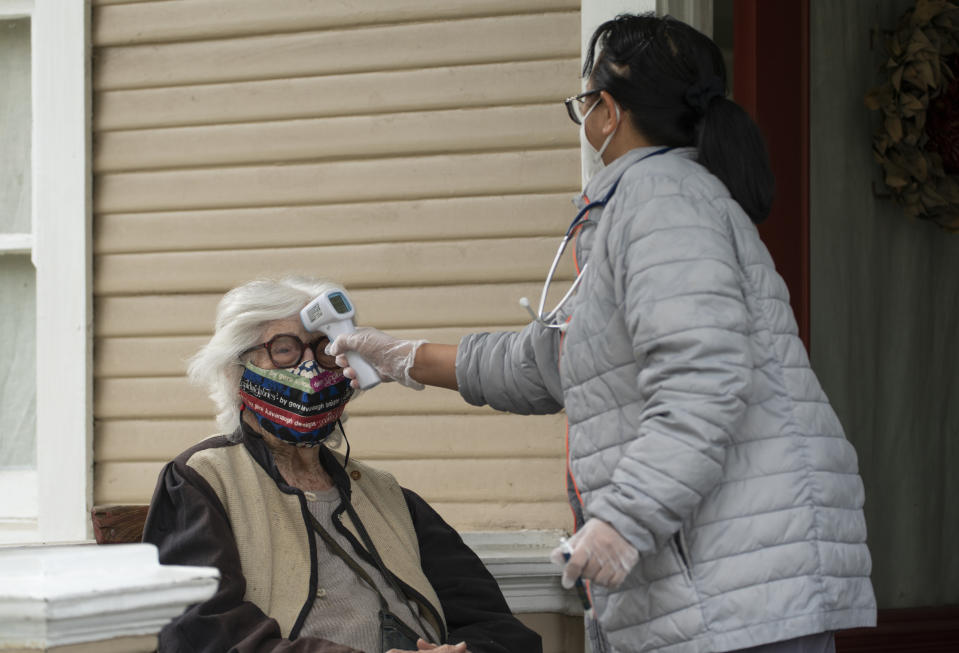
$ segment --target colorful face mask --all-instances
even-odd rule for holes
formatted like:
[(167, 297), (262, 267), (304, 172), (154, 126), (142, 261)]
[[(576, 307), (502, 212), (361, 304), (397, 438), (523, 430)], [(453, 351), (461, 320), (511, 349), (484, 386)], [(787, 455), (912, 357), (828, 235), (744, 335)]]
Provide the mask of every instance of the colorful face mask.
[(264, 369), (247, 362), (240, 383), (240, 396), (245, 408), (249, 409), (263, 429), (281, 439), (297, 446), (311, 447), (320, 444), (334, 429), (354, 391), (341, 370), (324, 370), (311, 360), (302, 363), (294, 369)]

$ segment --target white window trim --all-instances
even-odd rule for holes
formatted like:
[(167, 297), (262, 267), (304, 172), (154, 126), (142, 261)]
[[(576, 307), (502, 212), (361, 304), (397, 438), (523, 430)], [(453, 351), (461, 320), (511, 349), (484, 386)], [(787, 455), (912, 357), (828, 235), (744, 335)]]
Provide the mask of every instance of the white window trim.
[[(36, 539), (38, 532), (37, 474), (35, 469), (0, 469), (0, 496), (5, 498), (0, 504), (3, 508), (0, 518), (0, 543), (31, 541)], [(34, 233), (0, 233), (0, 255), (32, 255), (34, 243)], [(0, 0), (0, 20), (12, 20), (32, 17), (33, 0)]]
[(19, 513), (0, 521), (0, 542), (60, 542), (88, 540), (93, 532), (89, 514), (92, 506), (92, 312), (91, 295), (90, 108), (89, 1), (57, 2), (53, 0), (0, 0), (0, 18), (30, 17), (31, 23), (32, 153), (32, 234), (10, 234), (1, 244), (4, 252), (30, 253), (36, 272), (37, 413), (36, 426), (37, 459), (34, 484), (29, 482), (30, 472), (2, 472), (3, 484), (14, 488)]
[(8, 233), (4, 234), (0, 234), (0, 255), (9, 254), (30, 254), (33, 249), (33, 245), (34, 241), (33, 234), (19, 233)]
[(8, 542), (21, 542), (35, 540), (38, 531), (37, 506), (38, 473), (33, 469), (5, 470), (0, 473), (0, 497), (14, 498), (4, 502), (4, 513), (0, 523), (0, 544)]
[(34, 4), (33, 0), (0, 0), (0, 18), (5, 19), (27, 18), (32, 16)]

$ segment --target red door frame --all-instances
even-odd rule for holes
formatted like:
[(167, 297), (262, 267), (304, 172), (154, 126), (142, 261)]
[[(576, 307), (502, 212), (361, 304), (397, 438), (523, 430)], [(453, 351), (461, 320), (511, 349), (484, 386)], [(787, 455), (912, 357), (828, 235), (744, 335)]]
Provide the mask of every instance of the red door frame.
[(770, 216), (758, 229), (788, 287), (801, 338), (809, 348), (809, 315), (810, 293), (809, 268), (809, 0), (770, 1), (766, 0), (734, 0), (734, 98), (753, 117), (765, 137), (776, 182), (775, 198)]

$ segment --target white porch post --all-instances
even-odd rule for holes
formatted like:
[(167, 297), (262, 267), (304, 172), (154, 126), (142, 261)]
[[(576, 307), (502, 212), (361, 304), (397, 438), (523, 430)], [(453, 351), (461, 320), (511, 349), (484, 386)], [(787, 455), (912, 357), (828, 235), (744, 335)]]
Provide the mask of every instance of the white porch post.
[(92, 393), (91, 222), (89, 146), (89, 2), (85, 0), (63, 2), (36, 0), (32, 12), (33, 114), (33, 217), (36, 242), (33, 253), (36, 270), (37, 362), (36, 430), (38, 491), (38, 540), (44, 542), (83, 541), (91, 535), (90, 510), (92, 506)]
[(594, 30), (603, 22), (621, 13), (643, 13), (657, 10), (657, 0), (583, 0), (581, 6), (581, 62), (585, 55), (587, 44)]

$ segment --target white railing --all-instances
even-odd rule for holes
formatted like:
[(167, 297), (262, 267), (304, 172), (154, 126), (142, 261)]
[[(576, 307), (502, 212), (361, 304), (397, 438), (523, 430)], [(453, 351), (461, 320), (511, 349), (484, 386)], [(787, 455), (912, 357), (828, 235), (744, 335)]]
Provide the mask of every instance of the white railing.
[[(189, 605), (208, 599), (216, 590), (219, 574), (215, 568), (159, 565), (156, 548), (149, 544), (94, 545), (94, 543), (0, 547), (0, 650), (42, 651), (52, 647), (90, 643), (89, 651), (152, 651), (156, 646), (156, 633)], [(478, 554), (499, 584), (513, 613), (554, 613), (579, 616), (583, 612), (574, 594), (559, 585), (559, 569), (548, 561), (549, 553), (557, 544), (559, 532), (545, 531), (475, 532), (462, 534), (465, 542)]]
[(560, 568), (548, 561), (551, 552), (557, 545), (561, 531), (516, 531), (512, 532), (462, 532), (463, 540), (483, 561), (487, 568), (497, 581), (511, 610), (515, 613), (556, 613), (568, 615), (582, 615), (582, 608), (574, 592), (563, 589), (560, 583)]
[(215, 568), (159, 565), (156, 546), (148, 544), (100, 545), (84, 544), (47, 546), (0, 547), (0, 650), (42, 651), (57, 646), (90, 644), (89, 651), (153, 651), (156, 645), (156, 635), (162, 627), (191, 604), (208, 599), (216, 590), (220, 573)]

